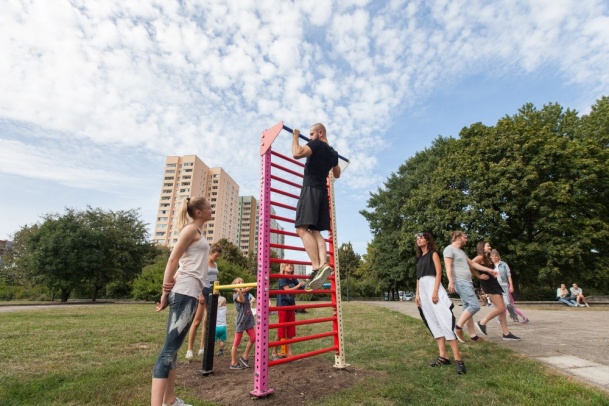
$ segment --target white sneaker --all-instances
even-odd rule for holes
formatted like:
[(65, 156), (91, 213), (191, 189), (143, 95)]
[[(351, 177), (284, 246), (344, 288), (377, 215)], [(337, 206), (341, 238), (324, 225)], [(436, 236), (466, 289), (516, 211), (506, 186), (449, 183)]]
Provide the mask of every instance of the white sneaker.
[(185, 405), (184, 401), (176, 397), (176, 401), (170, 405), (164, 404), (164, 402), (162, 406), (192, 406), (194, 405), (186, 404)]
[(204, 353), (204, 349), (200, 349), (198, 352), (198, 356), (202, 356)]
[(192, 350), (187, 350), (186, 357), (187, 360), (192, 360), (193, 358), (193, 354)]

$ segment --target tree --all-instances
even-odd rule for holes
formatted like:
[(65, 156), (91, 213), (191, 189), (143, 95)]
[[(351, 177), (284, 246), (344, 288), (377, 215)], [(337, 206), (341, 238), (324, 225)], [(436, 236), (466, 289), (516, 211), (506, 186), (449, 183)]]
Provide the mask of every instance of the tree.
[(82, 270), (86, 268), (91, 260), (90, 254), (95, 250), (94, 236), (89, 229), (83, 227), (79, 217), (79, 213), (69, 208), (64, 215), (55, 214), (47, 215), (38, 231), (32, 235), (27, 244), (33, 258), (31, 272), (53, 290), (59, 290), (61, 294), (61, 301), (66, 303), (72, 290), (84, 282), (84, 276)]
[(155, 301), (159, 301), (161, 296), (164, 273), (170, 253), (169, 249), (158, 246), (155, 251), (156, 254), (152, 263), (146, 265), (133, 283), (132, 295), (134, 300)]
[(130, 284), (141, 271), (146, 259), (153, 254), (153, 247), (147, 240), (148, 234), (145, 223), (139, 219), (139, 214), (136, 210), (120, 211), (105, 211), (99, 208), (88, 207), (82, 215), (83, 226), (89, 229), (94, 234), (95, 248), (90, 253), (92, 259), (85, 270), (85, 281), (93, 287), (92, 300), (96, 301), (99, 292), (110, 282), (126, 284)]
[[(463, 129), (458, 140), (439, 138), (426, 150), (407, 160), (377, 193), (371, 195), (368, 205), (371, 210), (362, 212), (374, 234), (371, 259), (389, 271), (379, 274), (386, 284), (395, 283), (393, 272), (400, 261), (403, 267), (412, 257), (412, 237), (415, 232), (428, 231), (436, 237), (440, 249), (449, 242), (450, 232), (457, 229), (466, 231), (472, 240), (489, 239), (515, 271), (516, 279), (528, 287), (555, 286), (564, 280), (585, 282), (587, 286), (607, 289), (609, 217), (607, 207), (609, 171), (607, 147), (609, 143), (609, 100), (603, 97), (592, 109), (590, 115), (579, 118), (577, 113), (551, 103), (538, 110), (531, 104), (524, 105), (515, 115), (502, 118), (494, 127), (476, 123)], [(409, 282), (414, 276), (414, 266), (406, 275)]]
[(0, 271), (0, 277), (7, 285), (14, 286), (27, 286), (31, 284), (31, 278), (29, 272), (32, 266), (33, 257), (27, 247), (27, 243), (33, 234), (37, 233), (39, 226), (36, 224), (30, 226), (26, 225), (21, 227), (12, 237), (12, 245), (10, 249), (7, 249), (3, 256), (2, 261), (4, 265)]
[(24, 227), (14, 235), (15, 242), (11, 260), (12, 274), (21, 276), (25, 275), (34, 282), (44, 283), (53, 292), (57, 290), (61, 291), (61, 301), (67, 301), (73, 289), (80, 289), (88, 285), (93, 287), (92, 298), (94, 302), (100, 290), (110, 283), (129, 285), (140, 272), (152, 251), (151, 245), (147, 240), (146, 224), (140, 220), (137, 211), (105, 211), (89, 207), (85, 212), (69, 209), (63, 214), (56, 213), (43, 216), (41, 223), (30, 227)]

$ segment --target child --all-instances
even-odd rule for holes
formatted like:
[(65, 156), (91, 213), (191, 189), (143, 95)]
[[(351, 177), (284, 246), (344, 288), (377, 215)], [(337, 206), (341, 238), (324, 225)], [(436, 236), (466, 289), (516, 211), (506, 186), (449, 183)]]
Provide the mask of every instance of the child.
[(224, 353), (224, 347), (226, 339), (226, 330), (227, 322), (226, 324), (227, 301), (223, 296), (219, 296), (218, 301), (217, 316), (216, 321), (215, 342), (219, 344), (219, 349), (216, 356), (222, 356)]
[[(249, 295), (247, 295), (251, 288), (234, 288), (233, 299), (237, 310), (235, 339), (234, 340), (231, 352), (231, 361), (230, 370), (239, 370), (250, 367), (248, 359), (250, 351), (255, 341), (255, 333), (254, 329), (255, 323), (251, 308)], [(240, 344), (244, 332), (247, 332), (249, 339), (242, 357), (237, 358), (237, 350)], [(243, 278), (236, 278), (232, 283), (233, 285), (238, 284), (244, 284)]]
[[(288, 278), (279, 278), (279, 289), (285, 291), (301, 289), (307, 284), (304, 282), (298, 282), (294, 279)], [(287, 326), (285, 327), (279, 327), (277, 331), (277, 339), (290, 339), (296, 336), (295, 326)], [(295, 306), (295, 294), (285, 293), (278, 296), (277, 305), (280, 306)], [(295, 322), (295, 310), (279, 310), (278, 313), (280, 323)], [(294, 271), (294, 267), (292, 264), (282, 263), (280, 266), (280, 274), (293, 275)], [(272, 351), (271, 360), (276, 360), (280, 358), (277, 352), (277, 346), (275, 346)], [(286, 345), (287, 356), (289, 357), (293, 356), (291, 343)]]

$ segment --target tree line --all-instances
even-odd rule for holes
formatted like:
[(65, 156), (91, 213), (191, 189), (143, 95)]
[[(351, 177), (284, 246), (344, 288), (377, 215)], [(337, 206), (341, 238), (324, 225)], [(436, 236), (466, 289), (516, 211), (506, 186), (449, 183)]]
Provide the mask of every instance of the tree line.
[[(139, 211), (134, 209), (115, 211), (89, 207), (85, 210), (66, 209), (64, 213), (52, 213), (44, 215), (38, 223), (21, 227), (13, 236), (12, 246), (4, 253), (0, 267), (0, 300), (24, 299), (53, 300), (57, 297), (64, 303), (73, 295), (79, 298), (89, 298), (95, 302), (99, 297), (114, 298), (132, 298), (142, 300), (153, 300), (160, 295), (164, 270), (170, 252), (168, 248), (155, 245), (150, 242), (146, 223), (141, 220)], [(223, 239), (217, 242), (223, 249), (223, 255), (219, 262), (221, 269), (220, 282), (228, 285), (236, 276), (248, 281), (254, 281), (257, 269), (254, 254), (244, 256), (236, 245)]]
[(503, 117), (493, 126), (476, 123), (462, 129), (458, 139), (439, 136), (424, 150), (407, 159), (368, 200), (367, 209), (360, 212), (368, 222), (374, 237), (365, 256), (363, 279), (376, 280), (385, 291), (404, 286), (414, 288), (416, 281), (414, 262), (414, 234), (426, 230), (434, 235), (441, 250), (450, 243), (450, 234), (454, 229), (467, 232), (472, 243), (466, 248), (473, 257), (477, 240), (489, 240), (514, 271), (515, 282), (527, 298), (553, 297), (555, 288), (560, 284), (577, 282), (589, 291), (608, 292), (609, 285), (609, 98), (603, 97), (594, 104), (588, 114), (580, 116), (576, 111), (564, 108), (557, 104), (548, 104), (539, 109), (527, 103), (515, 115)]

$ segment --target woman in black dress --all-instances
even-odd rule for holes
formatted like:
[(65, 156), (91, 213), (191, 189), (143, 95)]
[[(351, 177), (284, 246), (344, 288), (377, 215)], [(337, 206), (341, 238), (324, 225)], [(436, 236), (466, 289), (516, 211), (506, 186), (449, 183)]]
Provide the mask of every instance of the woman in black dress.
[[(497, 279), (497, 271), (493, 274), (482, 271), (478, 272), (485, 273), (490, 277), (487, 280), (480, 280), (481, 288), (490, 299), (494, 307), (483, 319), (475, 323), (476, 329), (485, 336), (487, 336), (487, 322), (498, 316), (503, 333), (503, 340), (520, 340), (520, 338), (511, 333), (507, 327), (506, 310), (502, 297), (503, 291)], [(496, 265), (490, 260), (491, 244), (485, 241), (480, 241), (477, 245), (477, 255), (472, 261), (489, 268), (494, 269)]]

